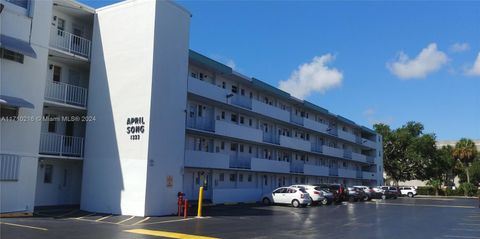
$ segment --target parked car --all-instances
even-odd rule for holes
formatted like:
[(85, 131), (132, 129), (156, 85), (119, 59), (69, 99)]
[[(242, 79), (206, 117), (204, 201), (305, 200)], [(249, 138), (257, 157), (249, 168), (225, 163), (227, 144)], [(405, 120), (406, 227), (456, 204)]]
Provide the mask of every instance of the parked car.
[[(324, 197), (325, 197), (324, 201), (326, 198), (326, 204), (323, 200), (322, 202), (322, 205), (331, 204), (334, 200), (334, 194), (331, 192), (327, 190), (323, 190), (322, 188), (321, 192), (322, 191)], [(319, 188), (320, 190), (320, 187)]]
[(373, 195), (376, 193), (373, 188), (374, 187), (364, 186), (352, 186), (355, 188), (361, 189), (365, 194), (363, 198), (364, 201), (371, 200), (373, 198), (377, 198), (378, 196)]
[(413, 197), (417, 195), (416, 189), (414, 187), (402, 186), (404, 187), (399, 187), (400, 192), (402, 196), (407, 196), (412, 198)]
[(380, 187), (383, 191), (382, 199), (387, 199), (391, 198), (396, 199), (400, 196), (400, 192), (397, 187), (387, 186), (382, 186)]
[(293, 185), (290, 187), (299, 188), (303, 188), (309, 195), (312, 200), (312, 203), (320, 203), (324, 205), (328, 204), (328, 199), (324, 197), (324, 194), (322, 190), (318, 187), (311, 185), (301, 184), (299, 185)]
[(333, 202), (334, 202), (338, 203), (343, 201), (347, 201), (349, 197), (348, 196), (348, 191), (344, 185), (340, 184), (314, 184), (312, 185), (317, 186), (321, 189), (325, 191), (327, 191), (333, 194)]
[(286, 187), (281, 187), (276, 189), (271, 193), (263, 196), (261, 201), (265, 204), (290, 204), (294, 207), (304, 207), (312, 202), (310, 197), (308, 193), (302, 188)]
[(362, 201), (365, 199), (366, 195), (366, 194), (361, 188), (353, 187), (348, 187), (347, 189), (348, 191), (349, 201), (355, 201), (353, 202)]

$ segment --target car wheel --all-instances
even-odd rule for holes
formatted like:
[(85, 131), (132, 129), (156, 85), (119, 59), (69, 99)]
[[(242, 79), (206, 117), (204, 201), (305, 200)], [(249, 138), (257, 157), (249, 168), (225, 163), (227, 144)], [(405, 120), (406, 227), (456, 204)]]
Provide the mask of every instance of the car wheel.
[(396, 197), (395, 195), (393, 199), (397, 199), (397, 195)]
[(270, 199), (266, 198), (265, 197), (262, 201), (264, 205), (270, 205)]
[(328, 203), (328, 202), (327, 198), (324, 198), (321, 202), (322, 205), (327, 205)]
[(387, 197), (384, 193), (381, 197), (382, 200), (386, 200), (387, 198)]
[(363, 201), (368, 201), (369, 199), (369, 197), (368, 196), (364, 196), (363, 199)]
[(408, 197), (412, 198), (413, 197), (413, 193), (410, 192), (406, 195), (408, 195)]
[(291, 204), (292, 204), (293, 207), (298, 208), (300, 205), (299, 201), (295, 199), (296, 200), (293, 200)]

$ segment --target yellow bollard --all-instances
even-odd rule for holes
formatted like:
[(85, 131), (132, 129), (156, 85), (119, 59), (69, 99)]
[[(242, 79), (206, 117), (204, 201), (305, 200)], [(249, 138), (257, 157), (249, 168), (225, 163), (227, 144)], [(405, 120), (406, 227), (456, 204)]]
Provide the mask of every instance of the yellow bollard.
[(200, 187), (199, 189), (198, 204), (198, 208), (197, 217), (201, 217), (202, 215), (202, 209), (203, 193), (203, 187)]

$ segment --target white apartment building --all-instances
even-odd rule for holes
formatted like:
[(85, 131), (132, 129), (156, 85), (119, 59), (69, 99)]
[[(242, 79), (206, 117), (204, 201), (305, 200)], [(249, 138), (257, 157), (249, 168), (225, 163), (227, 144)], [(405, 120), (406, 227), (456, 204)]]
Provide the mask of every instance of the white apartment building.
[(373, 131), (307, 101), (300, 100), (255, 78), (247, 77), (222, 64), (189, 49), (189, 28), (191, 13), (175, 3), (168, 1), (130, 0), (94, 10), (73, 0), (0, 0), (1, 48), (1, 68), (0, 103), (1, 107), (0, 176), (0, 212), (31, 211), (37, 206), (78, 205), (86, 211), (143, 216), (176, 213), (176, 192), (185, 192), (188, 199), (196, 200), (200, 185), (205, 187), (205, 198), (215, 203), (257, 201), (265, 193), (277, 187), (297, 183), (343, 183), (349, 185), (383, 185), (382, 138)]

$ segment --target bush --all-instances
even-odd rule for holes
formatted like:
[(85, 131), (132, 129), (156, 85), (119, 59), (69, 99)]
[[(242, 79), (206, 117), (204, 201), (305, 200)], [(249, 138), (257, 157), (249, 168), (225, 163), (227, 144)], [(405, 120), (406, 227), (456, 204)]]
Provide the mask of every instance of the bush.
[(435, 191), (433, 187), (429, 186), (418, 186), (416, 190), (418, 195), (435, 195)]
[(452, 188), (447, 188), (445, 192), (447, 196), (464, 196), (464, 192), (462, 188), (458, 188), (455, 190), (450, 189)]
[(476, 196), (477, 194), (477, 189), (473, 184), (469, 183), (462, 183), (460, 186), (460, 187), (463, 191), (465, 196)]

